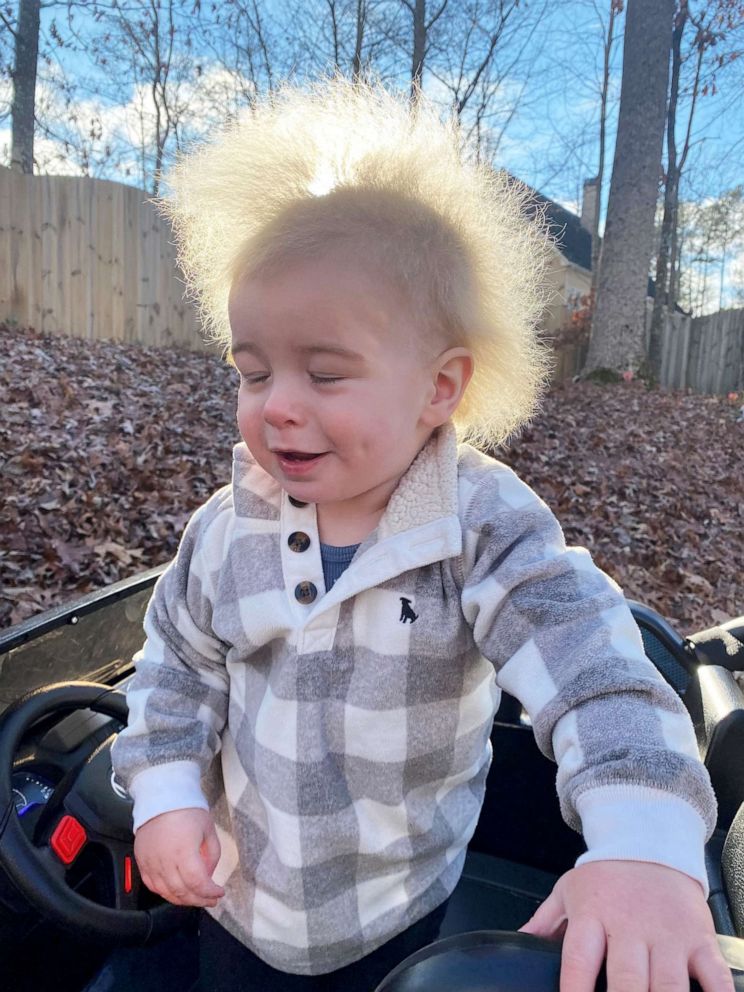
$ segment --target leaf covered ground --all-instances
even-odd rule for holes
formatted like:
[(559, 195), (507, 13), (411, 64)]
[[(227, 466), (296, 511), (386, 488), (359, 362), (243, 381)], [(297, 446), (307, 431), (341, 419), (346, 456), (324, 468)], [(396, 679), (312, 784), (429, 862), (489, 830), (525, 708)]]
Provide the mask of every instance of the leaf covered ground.
[[(235, 373), (216, 356), (77, 340), (0, 327), (4, 352), (0, 381), (0, 625), (4, 626), (165, 561), (173, 555), (181, 529), (191, 512), (229, 478), (230, 450), (237, 438), (234, 416)], [(735, 422), (737, 406), (725, 398), (647, 391), (640, 382), (607, 386), (570, 382), (547, 395), (540, 417), (501, 455), (554, 509), (570, 542), (588, 546), (598, 563), (622, 585), (627, 595), (653, 606), (686, 634), (744, 611), (744, 488), (741, 482), (744, 423)]]

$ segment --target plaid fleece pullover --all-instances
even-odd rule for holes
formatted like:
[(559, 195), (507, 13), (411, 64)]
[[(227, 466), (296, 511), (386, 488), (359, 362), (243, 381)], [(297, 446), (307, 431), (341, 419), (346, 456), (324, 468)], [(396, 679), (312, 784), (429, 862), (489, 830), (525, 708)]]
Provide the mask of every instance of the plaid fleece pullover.
[(145, 622), (147, 637), (129, 692), (130, 721), (114, 747), (115, 766), (135, 800), (135, 828), (157, 814), (184, 807), (212, 808), (223, 852), (214, 877), (227, 891), (212, 913), (230, 932), (278, 970), (320, 975), (359, 959), (436, 907), (455, 888), (480, 810), (490, 758), (489, 734), (501, 688), (516, 696), (528, 711), (540, 749), (558, 761), (558, 790), (566, 822), (584, 833), (589, 851), (580, 861), (624, 858), (664, 863), (696, 877), (706, 887), (702, 844), (714, 825), (715, 803), (684, 706), (644, 656), (640, 636), (617, 586), (594, 566), (586, 550), (566, 547), (558, 523), (542, 501), (506, 467), (457, 442), (449, 425), (435, 434), (400, 481), (377, 528), (359, 547), (351, 565), (325, 594), (314, 505), (295, 505), (240, 444), (235, 448), (233, 480), (192, 516), (175, 559), (156, 586)]

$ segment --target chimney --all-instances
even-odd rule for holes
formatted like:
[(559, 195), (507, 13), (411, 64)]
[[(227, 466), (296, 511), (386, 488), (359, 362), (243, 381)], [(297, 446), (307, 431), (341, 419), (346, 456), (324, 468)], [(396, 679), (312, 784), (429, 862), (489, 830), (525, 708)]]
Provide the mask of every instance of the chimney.
[(595, 177), (584, 181), (583, 186), (581, 213), (580, 221), (582, 226), (591, 233), (593, 233), (598, 206), (597, 201), (597, 187), (598, 179)]

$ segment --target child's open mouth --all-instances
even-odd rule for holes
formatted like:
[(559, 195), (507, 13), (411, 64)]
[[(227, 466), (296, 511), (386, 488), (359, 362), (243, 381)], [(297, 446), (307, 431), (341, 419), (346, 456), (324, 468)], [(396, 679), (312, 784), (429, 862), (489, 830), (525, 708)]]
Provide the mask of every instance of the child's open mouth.
[(289, 452), (279, 452), (280, 457), (285, 458), (291, 461), (307, 461), (319, 456), (315, 453)]
[(310, 470), (322, 458), (325, 453), (311, 453), (295, 451), (276, 451), (275, 453), (284, 472), (293, 475), (301, 474)]

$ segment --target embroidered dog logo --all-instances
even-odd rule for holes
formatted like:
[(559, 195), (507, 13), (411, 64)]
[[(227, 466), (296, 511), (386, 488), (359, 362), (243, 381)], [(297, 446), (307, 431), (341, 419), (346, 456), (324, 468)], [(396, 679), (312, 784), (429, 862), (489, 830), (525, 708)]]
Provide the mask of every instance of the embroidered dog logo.
[(413, 611), (411, 604), (411, 600), (405, 597), (400, 597), (401, 605), (401, 609), (400, 622), (404, 623), (408, 622), (412, 623), (418, 619), (418, 614)]

